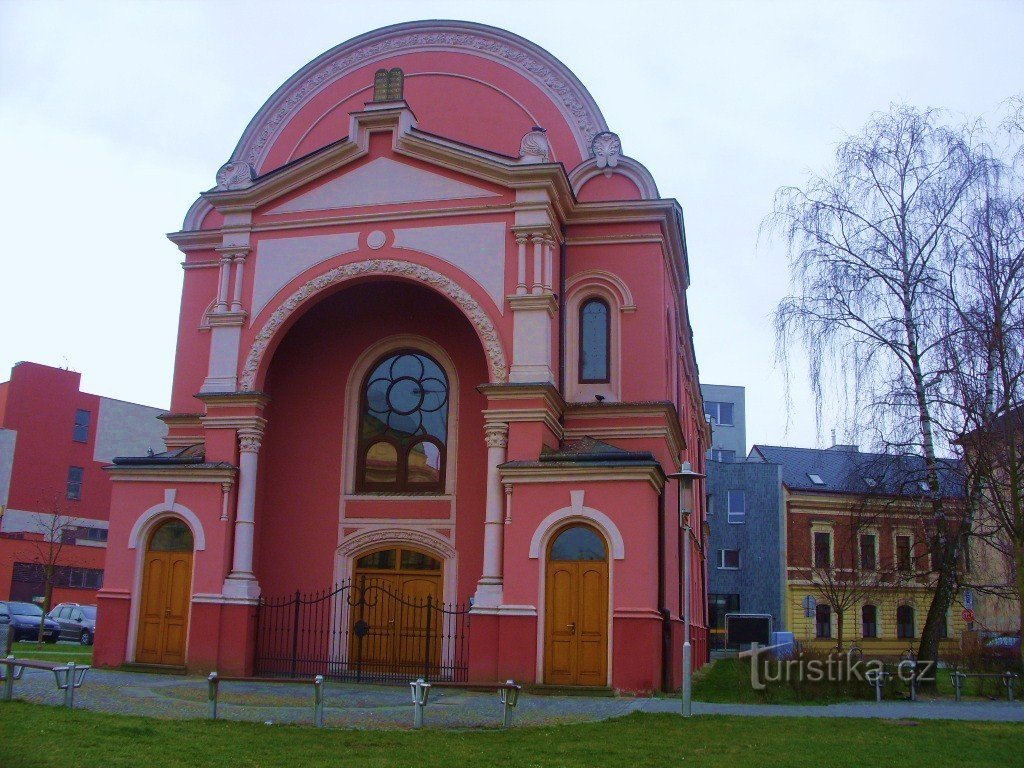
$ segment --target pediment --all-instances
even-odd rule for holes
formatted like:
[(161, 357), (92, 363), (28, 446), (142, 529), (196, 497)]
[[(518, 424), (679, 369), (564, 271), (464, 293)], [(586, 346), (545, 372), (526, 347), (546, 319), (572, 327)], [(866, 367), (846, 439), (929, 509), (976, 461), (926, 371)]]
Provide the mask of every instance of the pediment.
[(379, 157), (356, 169), (345, 173), (310, 189), (294, 198), (269, 210), (270, 214), (289, 213), (405, 203), (454, 200), (496, 196), (492, 191), (385, 157)]

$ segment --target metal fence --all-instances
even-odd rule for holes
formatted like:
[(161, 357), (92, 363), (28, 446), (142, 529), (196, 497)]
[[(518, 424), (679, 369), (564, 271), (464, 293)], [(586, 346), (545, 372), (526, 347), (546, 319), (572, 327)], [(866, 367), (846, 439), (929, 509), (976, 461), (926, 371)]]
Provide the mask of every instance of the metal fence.
[(350, 579), (323, 591), (308, 593), (297, 592), (287, 597), (261, 600), (257, 610), (255, 668), (257, 676), (309, 676), (320, 674), (333, 679), (361, 682), (407, 683), (414, 678), (462, 682), (467, 679), (469, 607), (461, 604), (445, 604), (428, 595), (424, 597), (404, 595), (394, 590), (390, 580), (361, 577), (357, 584)]

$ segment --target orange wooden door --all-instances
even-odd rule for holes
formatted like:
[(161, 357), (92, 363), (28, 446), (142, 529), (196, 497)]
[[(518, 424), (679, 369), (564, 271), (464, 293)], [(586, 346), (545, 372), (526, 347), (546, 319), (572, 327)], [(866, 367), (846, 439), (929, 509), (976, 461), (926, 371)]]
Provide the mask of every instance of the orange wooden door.
[[(396, 625), (396, 662), (404, 667), (416, 668), (420, 664), (435, 669), (439, 664), (440, 656), (442, 611), (438, 610), (441, 600), (441, 575), (418, 574), (414, 576), (403, 576), (400, 580), (400, 592), (403, 603), (400, 607), (400, 619)], [(430, 608), (426, 606), (430, 597)]]
[(152, 551), (146, 553), (144, 563), (142, 596), (137, 641), (136, 660), (142, 663), (161, 664), (179, 666), (184, 664), (185, 660), (192, 564), (192, 552)]
[[(569, 559), (555, 559), (550, 556), (546, 569), (545, 622), (545, 683), (556, 685), (602, 686), (607, 684), (608, 583), (607, 560)], [(571, 544), (590, 544), (592, 548), (582, 556), (604, 556), (603, 544), (599, 544), (596, 534), (587, 533), (583, 541), (572, 542), (572, 534), (568, 538)], [(599, 554), (594, 546), (601, 546)]]

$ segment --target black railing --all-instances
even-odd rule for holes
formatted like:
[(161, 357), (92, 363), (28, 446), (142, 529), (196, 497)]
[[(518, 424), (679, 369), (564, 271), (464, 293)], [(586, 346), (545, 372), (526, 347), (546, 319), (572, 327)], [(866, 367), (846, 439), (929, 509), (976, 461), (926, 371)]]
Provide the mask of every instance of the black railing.
[(330, 589), (309, 593), (297, 592), (288, 597), (261, 600), (257, 609), (255, 664), (256, 675), (303, 677), (321, 674), (328, 678), (361, 682), (405, 683), (416, 678), (464, 682), (467, 678), (469, 607), (459, 604), (443, 604), (429, 594), (423, 597), (404, 595), (394, 590), (390, 579), (361, 577), (357, 583), (347, 580)]

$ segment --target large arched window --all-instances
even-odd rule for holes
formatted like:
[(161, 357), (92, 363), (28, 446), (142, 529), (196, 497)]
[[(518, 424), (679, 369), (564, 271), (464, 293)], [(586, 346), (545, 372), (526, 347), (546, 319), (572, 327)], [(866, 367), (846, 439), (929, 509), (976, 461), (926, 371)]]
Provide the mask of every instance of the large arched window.
[(406, 350), (390, 354), (374, 365), (362, 386), (358, 448), (357, 490), (441, 493), (444, 488), (448, 419), (449, 386), (446, 374), (436, 361), (421, 352)]
[(608, 303), (604, 299), (595, 297), (586, 300), (580, 305), (579, 320), (579, 382), (584, 383), (606, 383), (610, 381), (610, 312)]

